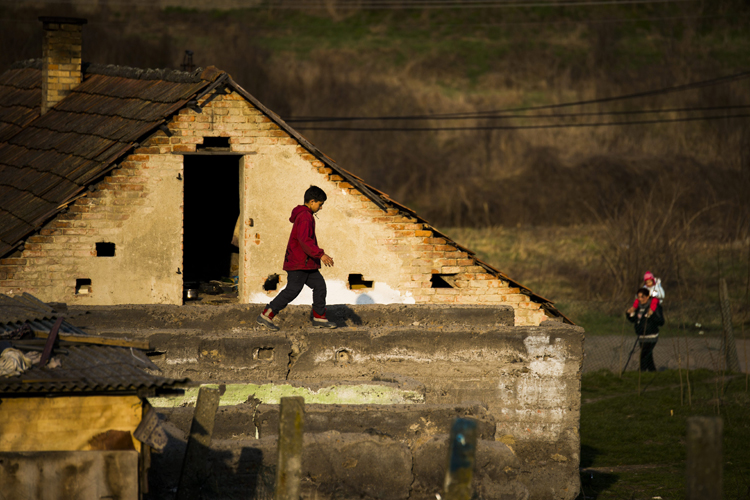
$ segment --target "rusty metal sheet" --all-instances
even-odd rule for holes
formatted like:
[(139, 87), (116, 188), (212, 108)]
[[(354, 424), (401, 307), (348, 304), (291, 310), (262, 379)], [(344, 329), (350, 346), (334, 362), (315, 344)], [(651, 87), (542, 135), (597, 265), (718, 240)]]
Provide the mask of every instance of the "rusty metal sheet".
[(19, 376), (7, 378), (0, 380), (0, 394), (7, 395), (22, 393), (27, 397), (34, 394), (63, 393), (110, 392), (134, 392), (147, 389), (160, 390), (167, 390), (191, 384), (188, 378), (174, 379), (149, 374), (143, 369), (152, 369), (152, 365), (143, 352), (137, 349), (99, 345), (80, 345), (66, 344), (64, 349), (68, 352), (56, 354), (61, 360), (61, 366), (53, 369), (33, 367)]

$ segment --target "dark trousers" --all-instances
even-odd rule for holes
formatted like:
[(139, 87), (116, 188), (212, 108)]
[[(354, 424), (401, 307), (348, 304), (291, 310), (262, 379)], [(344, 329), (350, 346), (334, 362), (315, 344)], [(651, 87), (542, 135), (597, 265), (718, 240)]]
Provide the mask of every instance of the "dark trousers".
[(286, 286), (270, 303), (269, 307), (276, 313), (282, 310), (299, 295), (305, 285), (311, 288), (313, 292), (313, 311), (321, 316), (324, 315), (326, 307), (326, 298), (327, 290), (325, 281), (319, 270), (300, 270), (296, 271), (288, 271), (288, 282)]
[(656, 371), (656, 369), (653, 357), (653, 351), (657, 342), (640, 342), (640, 371)]

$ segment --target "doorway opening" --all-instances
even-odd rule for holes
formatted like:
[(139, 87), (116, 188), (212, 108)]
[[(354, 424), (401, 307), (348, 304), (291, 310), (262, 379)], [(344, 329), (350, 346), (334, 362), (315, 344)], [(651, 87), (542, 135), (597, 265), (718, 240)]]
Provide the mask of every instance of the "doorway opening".
[[(234, 230), (240, 214), (240, 201), (239, 184), (241, 155), (184, 155), (183, 276), (185, 288), (200, 288), (201, 283), (228, 283), (238, 270), (232, 270), (232, 264), (238, 265), (238, 247), (232, 244)], [(219, 286), (217, 290), (227, 287)]]

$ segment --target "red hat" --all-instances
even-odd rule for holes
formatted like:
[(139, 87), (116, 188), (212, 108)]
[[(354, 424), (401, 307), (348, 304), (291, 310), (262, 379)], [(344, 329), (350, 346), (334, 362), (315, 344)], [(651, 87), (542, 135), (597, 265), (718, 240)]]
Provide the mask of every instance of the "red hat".
[(655, 280), (655, 278), (653, 274), (649, 271), (647, 271), (644, 275), (644, 281), (653, 280)]

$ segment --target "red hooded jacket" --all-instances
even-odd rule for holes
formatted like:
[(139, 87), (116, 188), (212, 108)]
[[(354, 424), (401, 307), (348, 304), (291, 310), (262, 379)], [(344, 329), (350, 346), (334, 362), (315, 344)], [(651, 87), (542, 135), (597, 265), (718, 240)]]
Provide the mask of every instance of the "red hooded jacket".
[(315, 231), (315, 222), (312, 210), (308, 207), (304, 205), (299, 205), (293, 209), (290, 219), (293, 225), (286, 251), (283, 267), (284, 271), (307, 270), (313, 270), (321, 268), (320, 258), (324, 255), (325, 251), (318, 246)]

